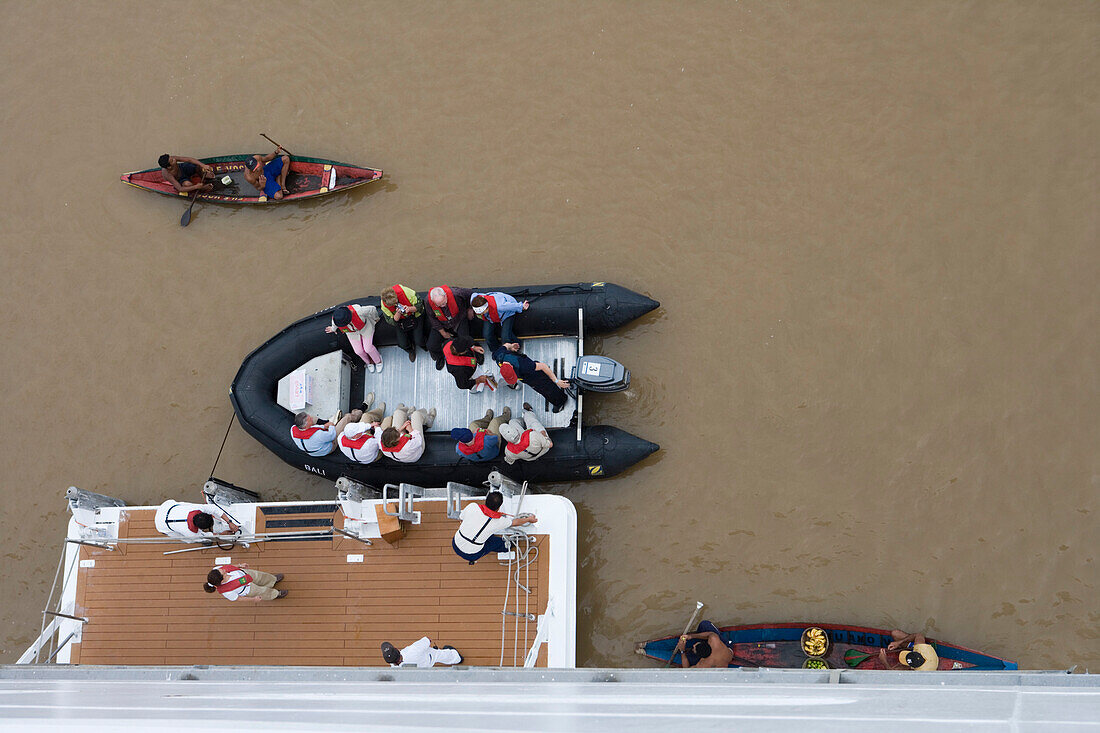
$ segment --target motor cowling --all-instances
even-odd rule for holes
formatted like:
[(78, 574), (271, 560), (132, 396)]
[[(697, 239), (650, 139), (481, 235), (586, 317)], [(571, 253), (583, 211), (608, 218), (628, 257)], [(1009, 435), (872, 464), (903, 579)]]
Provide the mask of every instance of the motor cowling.
[(578, 361), (574, 368), (571, 380), (574, 387), (582, 391), (611, 393), (628, 389), (630, 382), (630, 372), (622, 365), (608, 357), (595, 355), (583, 355)]

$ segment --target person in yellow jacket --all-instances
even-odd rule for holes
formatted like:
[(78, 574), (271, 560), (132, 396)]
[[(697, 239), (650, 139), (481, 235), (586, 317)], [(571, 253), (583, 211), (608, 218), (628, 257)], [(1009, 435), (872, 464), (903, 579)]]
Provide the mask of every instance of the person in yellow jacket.
[(416, 347), (427, 350), (428, 320), (423, 302), (414, 290), (400, 284), (395, 284), (382, 290), (380, 308), (382, 315), (386, 322), (396, 329), (397, 345), (408, 353), (410, 362), (416, 361)]

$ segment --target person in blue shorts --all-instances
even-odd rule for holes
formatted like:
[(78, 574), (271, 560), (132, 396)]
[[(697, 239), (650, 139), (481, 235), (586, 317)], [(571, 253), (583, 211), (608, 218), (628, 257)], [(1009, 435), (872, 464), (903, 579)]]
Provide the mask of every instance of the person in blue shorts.
[(266, 156), (254, 155), (248, 158), (245, 162), (246, 167), (245, 176), (248, 181), (270, 199), (278, 200), (283, 198), (289, 192), (285, 185), (286, 178), (290, 168), (290, 157), (280, 146), (274, 152)]

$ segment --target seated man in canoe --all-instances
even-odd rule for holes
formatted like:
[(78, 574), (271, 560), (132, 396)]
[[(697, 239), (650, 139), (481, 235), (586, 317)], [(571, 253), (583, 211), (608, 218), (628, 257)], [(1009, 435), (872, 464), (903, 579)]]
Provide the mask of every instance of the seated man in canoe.
[(280, 146), (274, 152), (266, 156), (255, 154), (249, 157), (245, 162), (245, 176), (249, 183), (255, 187), (270, 199), (279, 200), (289, 193), (285, 183), (290, 167), (291, 159)]
[(716, 627), (710, 621), (703, 621), (698, 626), (697, 633), (681, 635), (672, 653), (680, 652), (681, 667), (686, 668), (725, 668), (735, 659), (733, 653), (719, 635)]
[(205, 181), (214, 174), (212, 167), (203, 163), (197, 159), (191, 157), (176, 155), (172, 155), (165, 153), (159, 157), (158, 162), (163, 178), (179, 192), (187, 193), (199, 189), (203, 191), (209, 191), (213, 189), (213, 184)]
[(939, 668), (939, 658), (933, 646), (927, 643), (926, 638), (920, 634), (907, 634), (899, 630), (894, 630), (890, 632), (894, 640), (884, 649), (880, 650), (879, 654), (880, 660), (886, 669), (899, 670), (933, 671)]

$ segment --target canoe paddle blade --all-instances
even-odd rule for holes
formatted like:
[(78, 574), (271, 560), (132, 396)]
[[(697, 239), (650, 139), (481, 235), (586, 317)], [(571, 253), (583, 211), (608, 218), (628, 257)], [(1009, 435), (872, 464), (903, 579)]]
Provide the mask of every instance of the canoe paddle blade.
[(843, 658), (848, 667), (854, 668), (868, 659), (877, 655), (876, 652), (867, 653), (854, 649), (849, 649), (844, 652)]

